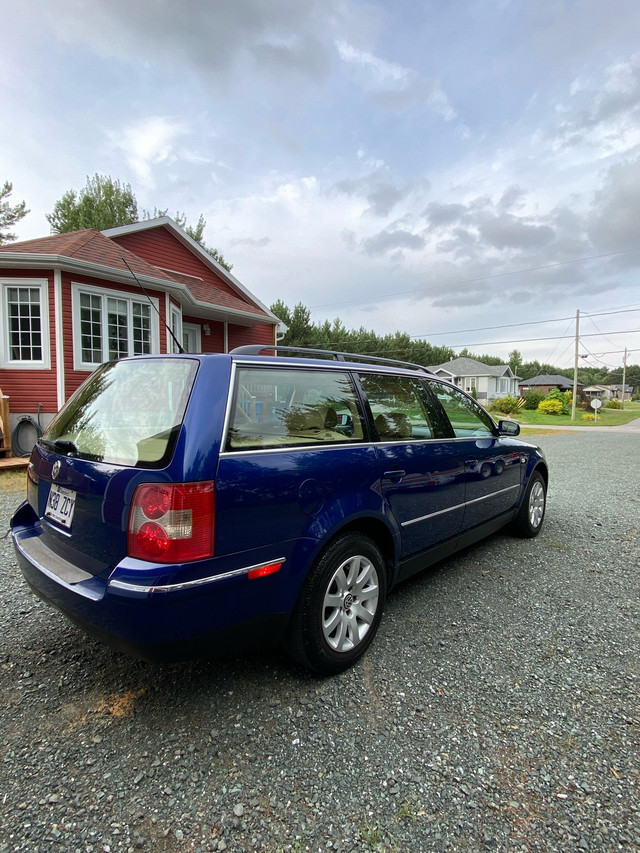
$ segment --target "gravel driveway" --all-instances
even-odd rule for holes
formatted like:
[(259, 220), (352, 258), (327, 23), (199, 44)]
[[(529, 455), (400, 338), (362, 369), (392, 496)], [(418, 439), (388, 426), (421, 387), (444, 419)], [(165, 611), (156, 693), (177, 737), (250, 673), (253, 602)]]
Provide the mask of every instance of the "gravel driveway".
[[(264, 653), (163, 667), (132, 661), (93, 642), (30, 594), (18, 573), (9, 540), (0, 542), (1, 706), (0, 851), (54, 851), (320, 851), (640, 851), (639, 725), (640, 435), (571, 432), (539, 437), (550, 464), (552, 481), (546, 524), (539, 538), (525, 542), (501, 534), (401, 586), (390, 598), (377, 640), (359, 666), (335, 678), (320, 681), (296, 670), (282, 655)], [(2, 534), (19, 495), (0, 494)]]

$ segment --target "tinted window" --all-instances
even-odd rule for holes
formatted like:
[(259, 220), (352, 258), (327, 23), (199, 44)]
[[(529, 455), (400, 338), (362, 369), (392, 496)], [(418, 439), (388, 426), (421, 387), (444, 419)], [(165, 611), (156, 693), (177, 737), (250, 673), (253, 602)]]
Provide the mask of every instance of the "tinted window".
[(226, 450), (245, 450), (359, 441), (363, 439), (363, 427), (352, 382), (348, 374), (335, 371), (318, 371), (248, 367), (239, 367), (236, 373)]
[(80, 457), (135, 467), (162, 467), (170, 458), (198, 367), (197, 361), (188, 359), (139, 358), (129, 361), (113, 362), (98, 368), (70, 399), (45, 433), (45, 438), (52, 440), (60, 439), (73, 442)]
[(448, 417), (456, 437), (480, 436), (493, 434), (494, 426), (492, 421), (488, 414), (471, 398), (454, 388), (433, 382), (430, 386), (442, 405)]
[(363, 373), (360, 378), (368, 398), (377, 432), (382, 441), (400, 441), (426, 439), (434, 436), (433, 422), (426, 409), (426, 396), (420, 381), (411, 377)]

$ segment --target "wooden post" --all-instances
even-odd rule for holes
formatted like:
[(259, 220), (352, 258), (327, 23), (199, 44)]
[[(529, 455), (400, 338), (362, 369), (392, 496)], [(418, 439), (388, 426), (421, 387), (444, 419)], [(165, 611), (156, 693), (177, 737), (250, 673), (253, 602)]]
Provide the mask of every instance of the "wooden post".
[(9, 396), (4, 396), (0, 388), (0, 425), (2, 429), (2, 438), (0, 441), (0, 455), (12, 457), (11, 446), (10, 411), (9, 402)]

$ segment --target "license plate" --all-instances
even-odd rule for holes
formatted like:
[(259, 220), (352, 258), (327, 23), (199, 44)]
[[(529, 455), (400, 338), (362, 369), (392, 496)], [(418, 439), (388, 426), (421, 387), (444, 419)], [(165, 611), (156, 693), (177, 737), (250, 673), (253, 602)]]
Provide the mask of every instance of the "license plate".
[(45, 516), (57, 522), (67, 528), (71, 527), (75, 506), (76, 492), (71, 490), (52, 483), (45, 511)]

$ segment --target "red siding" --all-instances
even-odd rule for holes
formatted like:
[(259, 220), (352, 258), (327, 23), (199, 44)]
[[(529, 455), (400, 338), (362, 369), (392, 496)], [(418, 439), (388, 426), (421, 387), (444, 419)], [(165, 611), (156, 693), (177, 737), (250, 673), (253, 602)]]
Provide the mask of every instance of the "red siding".
[(199, 260), (195, 254), (172, 235), (169, 231), (162, 227), (156, 228), (115, 237), (112, 239), (152, 264), (160, 268), (198, 277), (204, 281), (213, 285), (217, 290), (225, 292), (242, 299), (243, 297), (207, 266)]
[(224, 352), (224, 343), (225, 339), (224, 332), (224, 323), (220, 322), (209, 322), (210, 334), (206, 335), (202, 330), (201, 337), (202, 353), (219, 353)]
[(3, 393), (10, 397), (9, 405), (12, 414), (37, 413), (39, 403), (44, 413), (55, 413), (57, 409), (55, 336), (54, 323), (54, 297), (53, 270), (21, 270), (9, 271), (2, 269), (0, 273), (0, 278), (44, 279), (48, 282), (50, 352), (51, 356), (51, 370), (41, 370), (0, 369), (0, 387)]
[(228, 330), (229, 346), (229, 351), (236, 347), (251, 344), (262, 344), (269, 345), (275, 343), (275, 327), (270, 325), (259, 325), (251, 327), (229, 324)]

